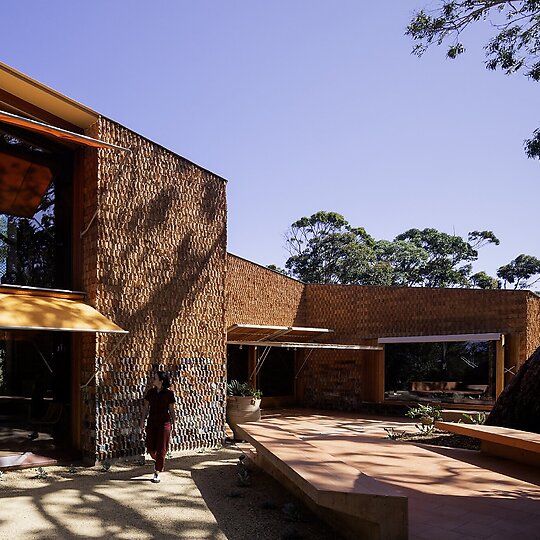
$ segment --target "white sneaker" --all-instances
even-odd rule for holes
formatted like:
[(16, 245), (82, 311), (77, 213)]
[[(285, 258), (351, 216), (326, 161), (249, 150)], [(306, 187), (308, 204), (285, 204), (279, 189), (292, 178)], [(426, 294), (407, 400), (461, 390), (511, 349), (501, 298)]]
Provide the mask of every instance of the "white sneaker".
[(158, 473), (156, 472), (154, 472), (154, 475), (151, 481), (154, 483), (158, 483), (160, 482), (160, 478)]

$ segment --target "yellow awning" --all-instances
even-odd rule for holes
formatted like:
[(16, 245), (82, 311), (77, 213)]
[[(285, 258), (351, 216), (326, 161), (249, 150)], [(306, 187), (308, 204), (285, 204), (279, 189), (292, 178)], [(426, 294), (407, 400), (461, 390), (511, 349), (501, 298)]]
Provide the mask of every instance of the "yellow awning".
[(0, 329), (9, 330), (44, 330), (84, 332), (128, 333), (122, 329), (92, 307), (80, 300), (28, 294), (18, 293), (0, 293)]

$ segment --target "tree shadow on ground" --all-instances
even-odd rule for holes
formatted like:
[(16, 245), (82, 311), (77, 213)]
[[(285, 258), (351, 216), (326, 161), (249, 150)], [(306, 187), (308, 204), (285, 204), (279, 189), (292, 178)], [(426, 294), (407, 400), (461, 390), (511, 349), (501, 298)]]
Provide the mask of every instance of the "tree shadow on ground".
[(217, 454), (207, 454), (203, 460), (192, 468), (191, 475), (207, 506), (214, 516), (220, 528), (229, 540), (276, 540), (285, 539), (326, 540), (333, 537), (337, 540), (341, 537), (313, 514), (295, 497), (287, 491), (273, 478), (250, 463), (246, 464), (250, 478), (250, 485), (242, 487), (238, 484), (237, 463), (242, 452), (232, 449), (223, 451), (229, 456), (227, 460), (216, 460)]

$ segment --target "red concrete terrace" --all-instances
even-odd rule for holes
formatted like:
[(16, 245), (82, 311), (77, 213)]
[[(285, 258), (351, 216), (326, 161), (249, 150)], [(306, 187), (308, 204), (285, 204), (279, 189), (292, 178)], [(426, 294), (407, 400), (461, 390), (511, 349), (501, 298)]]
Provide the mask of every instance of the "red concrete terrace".
[[(530, 539), (540, 539), (540, 469), (476, 451), (389, 440), (384, 429), (392, 427), (397, 430), (415, 430), (413, 423), (401, 419), (339, 413), (285, 410), (264, 417), (262, 422), (242, 425), (246, 437), (255, 448), (260, 463), (297, 492), (303, 491), (309, 505), (319, 497), (323, 508), (332, 508), (328, 493), (332, 492), (361, 493), (387, 496), (392, 511), (387, 512), (388, 521), (396, 521), (397, 527), (382, 520), (382, 526), (371, 528), (373, 538), (408, 538), (417, 540)], [(408, 505), (408, 528), (405, 519), (405, 533), (396, 532), (403, 526), (403, 517), (399, 512), (400, 498), (406, 498)], [(301, 486), (312, 479), (322, 489), (318, 494)], [(335, 507), (346, 512), (346, 497), (337, 497)], [(336, 515), (331, 512), (325, 516), (335, 523)], [(351, 474), (356, 474), (358, 480), (351, 482)], [(296, 438), (296, 453), (294, 444), (288, 443)]]

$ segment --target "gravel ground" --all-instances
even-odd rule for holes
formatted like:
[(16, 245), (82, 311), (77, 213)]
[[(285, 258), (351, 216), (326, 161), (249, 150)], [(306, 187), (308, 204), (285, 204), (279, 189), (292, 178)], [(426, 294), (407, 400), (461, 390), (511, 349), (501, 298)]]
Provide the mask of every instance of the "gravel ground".
[(37, 478), (37, 469), (6, 471), (0, 480), (0, 539), (69, 539), (80, 538), (137, 539), (168, 538), (222, 540), (323, 540), (340, 538), (307, 510), (272, 478), (258, 469), (251, 468), (251, 485), (243, 488), (238, 485), (237, 465), (240, 452), (232, 446), (215, 451), (185, 453), (168, 460), (160, 484), (151, 484), (152, 461), (143, 467), (131, 462), (114, 463), (106, 473), (99, 466), (88, 468), (78, 467), (71, 473), (68, 467), (47, 467), (45, 478)]

